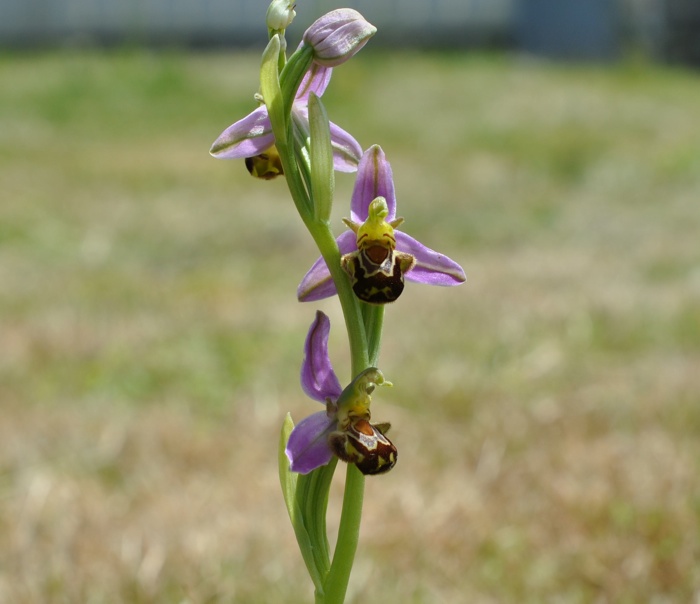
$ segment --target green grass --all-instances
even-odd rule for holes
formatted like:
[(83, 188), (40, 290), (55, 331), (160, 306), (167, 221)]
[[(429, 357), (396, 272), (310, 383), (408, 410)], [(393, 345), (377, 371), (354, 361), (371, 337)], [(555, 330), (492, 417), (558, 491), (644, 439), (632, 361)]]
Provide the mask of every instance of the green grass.
[[(634, 63), (605, 68), (535, 63), (513, 57), (466, 54), (383, 54), (369, 48), (336, 72), (324, 99), (332, 120), (354, 133), (363, 146), (380, 143), (393, 166), (404, 229), (463, 264), (470, 280), (463, 287), (445, 290), (409, 284), (401, 300), (387, 310), (381, 368), (396, 387), (375, 395), (374, 418), (391, 421), (400, 459), (394, 472), (368, 482), (365, 521), (350, 602), (610, 602), (690, 602), (700, 591), (700, 216), (700, 83), (695, 74)], [(220, 130), (252, 109), (259, 57), (251, 55), (128, 52), (0, 55), (0, 447), (0, 600), (11, 602), (309, 602), (311, 592), (277, 486), (276, 442), (285, 412), (298, 419), (318, 408), (300, 392), (298, 373), (304, 336), (317, 306), (332, 316), (331, 354), (339, 374), (347, 377), (348, 358), (336, 300), (301, 306), (294, 289), (316, 254), (281, 183), (251, 180), (240, 162), (214, 161), (206, 152)], [(340, 233), (353, 179), (338, 174), (335, 222)]]

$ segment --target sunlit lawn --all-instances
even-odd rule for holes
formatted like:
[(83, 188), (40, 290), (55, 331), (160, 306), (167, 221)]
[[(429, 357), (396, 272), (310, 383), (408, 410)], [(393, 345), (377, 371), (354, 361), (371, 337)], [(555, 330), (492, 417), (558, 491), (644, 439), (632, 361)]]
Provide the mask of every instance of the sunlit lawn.
[[(324, 100), (332, 120), (354, 133), (363, 146), (381, 144), (393, 166), (404, 229), (463, 264), (470, 280), (461, 288), (441, 289), (411, 284), (387, 313), (381, 368), (395, 386), (374, 396), (374, 418), (391, 421), (400, 461), (391, 474), (368, 481), (363, 532), (349, 598), (354, 603), (588, 603), (691, 602), (700, 596), (700, 83), (698, 74), (635, 65), (601, 68), (545, 65), (507, 56), (382, 54), (368, 47), (355, 61), (337, 70)], [(333, 318), (331, 353), (340, 376), (350, 377), (344, 333), (336, 299), (305, 305), (296, 302), (295, 286), (317, 256), (280, 181), (255, 182), (240, 163), (210, 159), (207, 148), (223, 128), (252, 109), (259, 61), (255, 54), (4, 54), (0, 61), (0, 601), (13, 603), (310, 602), (312, 590), (286, 517), (276, 469), (278, 431), (287, 410), (297, 419), (318, 409), (297, 383), (303, 340), (317, 307)], [(340, 233), (347, 209), (352, 176), (338, 175), (335, 222)]]

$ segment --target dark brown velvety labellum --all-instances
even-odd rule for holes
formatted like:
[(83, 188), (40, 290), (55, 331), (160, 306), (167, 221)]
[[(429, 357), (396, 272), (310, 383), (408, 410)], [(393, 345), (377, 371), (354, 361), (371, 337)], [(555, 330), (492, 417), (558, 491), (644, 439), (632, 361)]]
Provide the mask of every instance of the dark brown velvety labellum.
[(404, 273), (411, 269), (415, 261), (413, 257), (409, 255), (378, 246), (372, 246), (343, 256), (341, 263), (343, 268), (350, 276), (352, 288), (355, 294), (360, 300), (373, 304), (384, 304), (395, 301), (402, 294), (404, 287)]
[(393, 443), (383, 434), (389, 428), (388, 424), (373, 425), (366, 419), (357, 419), (349, 425), (347, 429), (334, 432), (329, 435), (329, 444), (334, 453), (342, 460), (356, 465), (364, 475), (373, 475), (385, 473), (392, 469), (396, 463), (397, 457), (397, 450)]

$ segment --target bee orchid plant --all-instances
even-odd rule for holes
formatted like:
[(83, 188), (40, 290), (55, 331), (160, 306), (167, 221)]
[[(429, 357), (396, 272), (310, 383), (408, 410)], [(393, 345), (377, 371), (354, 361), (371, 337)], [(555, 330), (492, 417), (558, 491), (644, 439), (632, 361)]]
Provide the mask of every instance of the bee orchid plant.
[[(266, 15), (269, 42), (262, 56), (259, 91), (254, 98), (258, 105), (253, 111), (224, 130), (209, 151), (216, 158), (243, 159), (251, 175), (266, 180), (283, 176), (299, 215), (322, 254), (301, 281), (297, 293), (299, 301), (309, 302), (337, 295), (344, 316), (350, 350), (350, 378), (344, 387), (333, 369), (328, 350), (329, 318), (318, 310), (306, 337), (300, 384), (307, 395), (325, 407), (294, 424), (289, 413), (283, 423), (279, 451), (279, 472), (283, 495), (299, 547), (314, 587), (316, 604), (340, 604), (344, 601), (358, 542), (366, 475), (382, 475), (396, 466), (398, 451), (387, 435), (389, 423), (371, 423), (371, 397), (377, 386), (391, 385), (377, 367), (385, 306), (401, 297), (405, 281), (452, 287), (466, 281), (465, 273), (456, 262), (420, 243), (400, 229), (404, 219), (396, 217), (396, 200), (392, 171), (381, 147), (373, 145), (364, 152), (353, 136), (330, 121), (320, 97), (330, 83), (331, 71), (353, 57), (377, 30), (353, 9), (336, 9), (318, 19), (306, 30), (297, 49), (288, 57), (285, 32), (296, 14), (293, 0), (272, 0)], [(334, 170), (357, 173), (345, 230), (336, 238), (330, 220), (334, 189)], [(326, 528), (329, 488), (339, 458), (348, 465), (336, 547), (331, 554)]]

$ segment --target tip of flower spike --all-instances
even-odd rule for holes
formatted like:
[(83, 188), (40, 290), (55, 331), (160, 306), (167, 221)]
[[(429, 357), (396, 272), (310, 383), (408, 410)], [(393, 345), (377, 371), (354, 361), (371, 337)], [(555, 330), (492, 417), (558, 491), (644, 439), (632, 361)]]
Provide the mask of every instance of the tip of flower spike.
[(303, 39), (304, 43), (312, 47), (314, 51), (314, 60), (321, 65), (332, 67), (342, 64), (357, 53), (377, 31), (375, 26), (366, 21), (359, 12), (352, 9), (338, 9), (330, 12), (320, 18), (309, 27), (304, 34)]
[(267, 27), (272, 31), (281, 31), (286, 29), (292, 22), (297, 13), (294, 11), (295, 5), (295, 0), (273, 0), (267, 9), (266, 18)]

